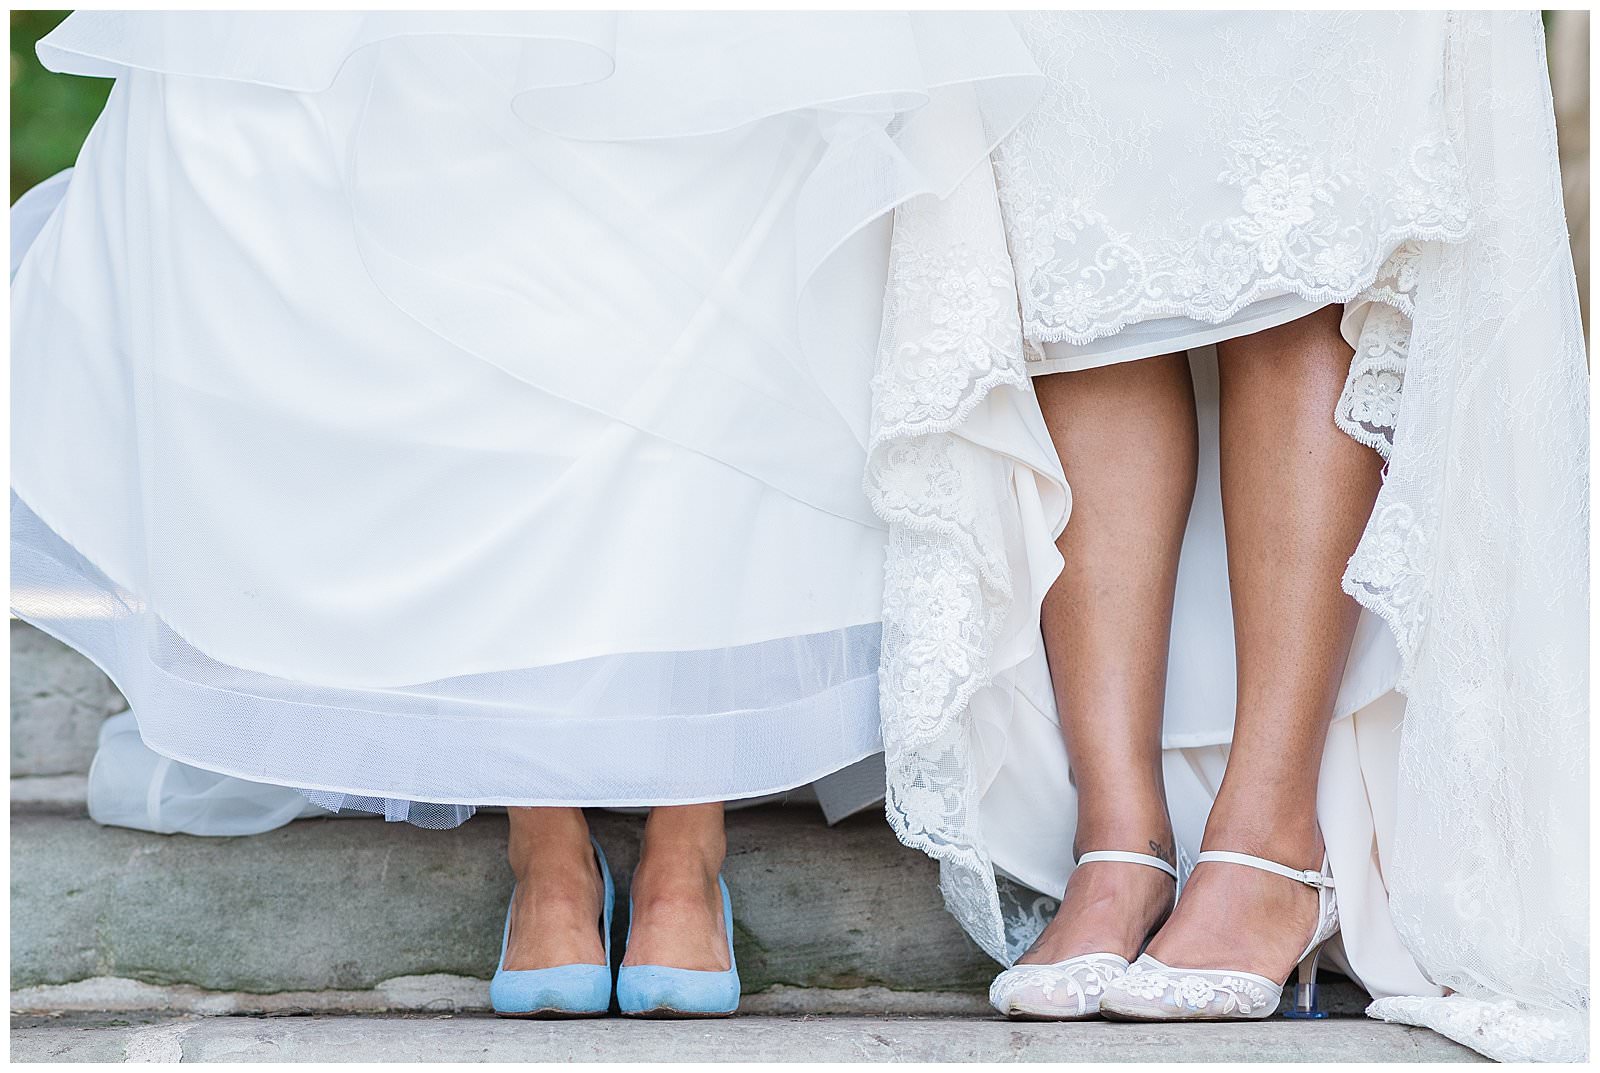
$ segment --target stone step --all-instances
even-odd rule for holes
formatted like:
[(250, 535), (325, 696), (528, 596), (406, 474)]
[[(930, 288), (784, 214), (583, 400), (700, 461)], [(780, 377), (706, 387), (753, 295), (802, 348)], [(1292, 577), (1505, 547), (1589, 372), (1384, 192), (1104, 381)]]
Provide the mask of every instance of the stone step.
[(12, 1018), (11, 1061), (195, 1062), (240, 1061), (708, 1062), (864, 1062), (1087, 1061), (1146, 1062), (1457, 1062), (1483, 1059), (1468, 1049), (1425, 1030), (1362, 1019), (1336, 1018), (1318, 1022), (1267, 1021), (1237, 1024), (1146, 1025), (1087, 1022), (1072, 1024), (1009, 1023), (996, 1018), (738, 1017), (722, 1021), (638, 1022), (617, 1018), (558, 1022), (503, 1020), (490, 1017), (430, 1015), (269, 1018), (140, 1019), (96, 1017)]
[(86, 815), (87, 776), (80, 774), (22, 776), (11, 779), (11, 809), (13, 814), (31, 814), (50, 813), (74, 816)]
[(13, 619), (10, 624), (11, 773), (12, 777), (80, 775), (88, 771), (101, 725), (108, 716), (127, 709), (127, 703), (107, 677), (88, 659), (25, 623)]
[[(83, 817), (48, 811), (13, 813), (11, 829), (11, 1008), (22, 1011), (166, 1010), (205, 1013), (432, 1010), (484, 1010), (511, 878), (505, 860), (505, 816), (482, 814), (455, 831), (435, 832), (376, 820), (305, 820), (247, 839), (167, 836), (100, 826)], [(934, 863), (898, 843), (880, 817), (862, 814), (829, 829), (815, 807), (769, 806), (729, 812), (727, 876), (736, 908), (736, 950), (749, 1009), (768, 1013), (974, 1014), (986, 1011), (985, 992), (996, 967), (962, 932), (941, 905)], [(619, 905), (625, 905), (642, 819), (599, 812), (590, 819), (617, 875)], [(1337, 1013), (1360, 1014), (1367, 1000), (1356, 987), (1336, 978), (1325, 988), (1327, 1005)], [(622, 948), (627, 916), (619, 912), (613, 946)]]
[[(492, 971), (511, 878), (505, 862), (505, 816), (481, 815), (455, 831), (437, 832), (374, 820), (306, 820), (248, 839), (163, 836), (103, 826), (73, 815), (19, 813), (11, 825), (12, 990), (110, 977), (157, 985), (186, 985), (215, 992), (365, 991), (396, 978), (432, 974), (484, 978)], [(895, 991), (982, 992), (993, 965), (961, 932), (941, 905), (933, 862), (899, 845), (881, 818), (864, 814), (829, 829), (814, 808), (767, 807), (729, 812), (727, 876), (737, 909), (737, 952), (745, 987), (754, 993), (779, 984), (805, 988), (885, 987)], [(601, 812), (591, 822), (617, 873), (623, 906), (643, 820)], [(620, 949), (627, 915), (619, 912), (614, 943)]]

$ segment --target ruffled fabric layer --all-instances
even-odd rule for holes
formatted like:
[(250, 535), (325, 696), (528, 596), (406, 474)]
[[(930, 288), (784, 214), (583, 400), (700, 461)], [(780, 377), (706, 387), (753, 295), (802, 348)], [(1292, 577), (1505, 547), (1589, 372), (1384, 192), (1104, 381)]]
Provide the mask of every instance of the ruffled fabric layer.
[[(1027, 114), (1043, 81), (1007, 18), (977, 14), (611, 13), (95, 13), (71, 17), (39, 45), (51, 69), (137, 81), (159, 74), (167, 119), (153, 131), (196, 180), (196, 195), (224, 206), (230, 230), (249, 212), (284, 214), (280, 194), (310, 182), (340, 196), (324, 226), (353, 227), (354, 275), (456, 352), (569, 402), (733, 465), (819, 509), (872, 524), (856, 489), (861, 468), (837, 463), (866, 439), (866, 406), (840, 379), (871, 368), (889, 211), (913, 195), (945, 195)], [(254, 177), (274, 204), (227, 204), (201, 166), (236, 163), (188, 142), (230, 127), (251, 144), (309, 147), (316, 166)], [(793, 466), (785, 433), (807, 436), (812, 464)]]
[(17, 210), (39, 227), (16, 261), (13, 291), (16, 398), (13, 555), (19, 613), (96, 658), (129, 695), (147, 743), (176, 761), (322, 794), (317, 800), (438, 824), (476, 803), (655, 804), (759, 795), (803, 783), (874, 752), (883, 529), (859, 487), (891, 209), (911, 196), (947, 193), (1027, 110), (1040, 80), (1003, 16), (235, 14), (78, 13), (40, 46), (52, 68), (119, 80), (73, 174)]
[(313, 791), (312, 800), (326, 808), (368, 809), (433, 827), (454, 826), (472, 814), (457, 806), (582, 804), (632, 806), (750, 797), (807, 783), (877, 751), (875, 701), (879, 627), (875, 624), (707, 652), (631, 653), (507, 672), (463, 676), (391, 690), (341, 689), (281, 679), (218, 663), (171, 631), (130, 592), (119, 588), (41, 522), (24, 501), (12, 498), (14, 601), (21, 616), (92, 658), (133, 703), (144, 742), (164, 757), (217, 773)]

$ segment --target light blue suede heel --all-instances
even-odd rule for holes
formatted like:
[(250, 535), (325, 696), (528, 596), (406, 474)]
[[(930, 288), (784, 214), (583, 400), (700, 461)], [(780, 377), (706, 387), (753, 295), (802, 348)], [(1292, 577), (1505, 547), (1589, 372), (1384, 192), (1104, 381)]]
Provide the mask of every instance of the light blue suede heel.
[[(727, 971), (692, 970), (656, 965), (622, 966), (617, 973), (617, 996), (620, 1010), (625, 1016), (666, 1018), (721, 1017), (733, 1014), (738, 1008), (741, 992), (740, 982), (734, 957), (731, 898), (725, 881), (719, 875), (730, 967)], [(631, 903), (629, 935), (631, 939)]]
[(603, 883), (602, 935), (606, 964), (570, 964), (541, 969), (508, 971), (504, 968), (511, 923), (511, 911), (508, 907), (499, 964), (490, 985), (491, 1006), (496, 1014), (505, 1017), (542, 1018), (600, 1017), (609, 1011), (612, 991), (610, 932), (614, 906), (614, 887), (604, 854), (596, 841), (593, 846)]

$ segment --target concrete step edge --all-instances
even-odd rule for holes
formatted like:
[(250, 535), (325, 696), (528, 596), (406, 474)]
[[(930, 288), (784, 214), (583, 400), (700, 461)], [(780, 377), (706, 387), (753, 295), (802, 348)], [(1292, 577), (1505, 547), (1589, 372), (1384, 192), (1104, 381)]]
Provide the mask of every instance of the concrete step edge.
[[(11, 986), (27, 1009), (106, 1009), (111, 999), (94, 996), (104, 977), (123, 981), (113, 993), (117, 1008), (189, 1008), (386, 1010), (483, 1009), (509, 889), (504, 817), (480, 817), (455, 832), (424, 832), (395, 824), (310, 821), (249, 838), (219, 839), (156, 835), (97, 825), (85, 818), (16, 815), (11, 826)], [(944, 1008), (955, 999), (979, 1010), (998, 966), (976, 949), (940, 904), (932, 862), (899, 845), (881, 822), (851, 820), (828, 830), (819, 819), (775, 808), (729, 814), (730, 884), (734, 887), (740, 968), (748, 994), (763, 1003), (794, 1002), (796, 1010), (857, 1010), (841, 993), (859, 991), (874, 1011)], [(639, 818), (605, 815), (591, 820), (612, 861), (622, 903), (637, 854)], [(1335, 1013), (1361, 1013), (1367, 1000), (1353, 985), (1329, 982), (1324, 1000)]]
[[(447, 973), (393, 977), (368, 990), (328, 990), (264, 993), (214, 991), (190, 985), (160, 985), (119, 977), (96, 977), (60, 985), (35, 986), (11, 991), (10, 1010), (17, 1015), (49, 1015), (67, 1013), (153, 1012), (213, 1016), (337, 1013), (364, 1014), (417, 1012), (474, 1013), (490, 1011), (487, 980)], [(836, 988), (798, 987), (779, 984), (743, 997), (740, 1009), (747, 1014), (773, 1016), (903, 1016), (970, 1017), (992, 1015), (986, 996), (975, 992), (900, 991), (882, 987)], [(1369, 998), (1347, 980), (1328, 980), (1323, 982), (1323, 1005), (1334, 1016), (1362, 1016)]]
[[(243, 839), (158, 835), (96, 824), (82, 816), (12, 814), (11, 988), (23, 990), (111, 977), (220, 992), (372, 991), (385, 981), (430, 973), (485, 978), (492, 969), (511, 879), (505, 860), (506, 819), (481, 815), (454, 832), (419, 831), (396, 823), (311, 820)], [(995, 966), (965, 938), (940, 903), (933, 864), (899, 845), (881, 821), (849, 821), (831, 830), (817, 816), (779, 807), (729, 814), (729, 880), (734, 888), (740, 967), (751, 994), (779, 985), (832, 989), (879, 987), (902, 992), (983, 992)], [(624, 905), (642, 825), (637, 816), (591, 816), (593, 829), (607, 849)]]
[(86, 816), (87, 774), (66, 774), (62, 775), (41, 775), (12, 777), (10, 789), (10, 802), (12, 814)]
[[(210, 1016), (314, 1014), (322, 1013), (365, 1014), (418, 1012), (447, 1013), (489, 1012), (488, 980), (449, 974), (392, 977), (369, 990), (290, 991), (266, 994), (214, 991), (188, 985), (159, 985), (118, 977), (95, 977), (67, 984), (37, 986), (11, 991), (10, 1010), (15, 1015), (160, 1012), (163, 1016), (183, 1014)], [(742, 1013), (769, 1016), (810, 1016), (817, 1015), (974, 1017), (992, 1013), (984, 995), (975, 993), (900, 991), (879, 987), (833, 989), (776, 985), (742, 998)]]
[(55, 1018), (14, 1018), (10, 1038), (11, 1061), (190, 1062), (416, 1062), (420, 1061), (721, 1063), (726, 1062), (1160, 1062), (1459, 1062), (1485, 1059), (1457, 1043), (1423, 1029), (1357, 1017), (1298, 1023), (1279, 1019), (1233, 1024), (1008, 1023), (996, 1017), (780, 1017), (740, 1016), (725, 1020), (670, 1022), (607, 1018), (552, 1022), (442, 1013), (427, 1014), (279, 1017), (205, 1017), (66, 1015)]

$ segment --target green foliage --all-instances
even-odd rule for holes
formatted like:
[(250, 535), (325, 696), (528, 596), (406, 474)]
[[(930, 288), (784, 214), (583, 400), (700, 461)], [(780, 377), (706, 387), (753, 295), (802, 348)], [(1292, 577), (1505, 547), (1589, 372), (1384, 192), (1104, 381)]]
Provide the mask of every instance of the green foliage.
[(11, 163), (10, 198), (13, 203), (27, 189), (74, 162), (82, 142), (102, 108), (111, 87), (111, 80), (60, 76), (46, 71), (39, 63), (34, 50), (35, 43), (68, 15), (66, 11), (14, 11), (10, 11)]

